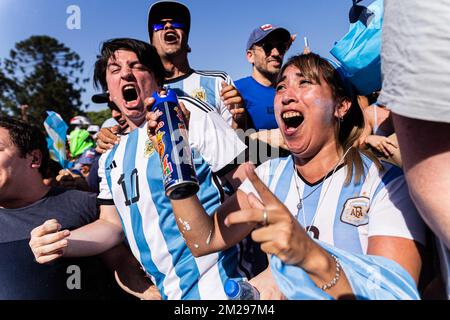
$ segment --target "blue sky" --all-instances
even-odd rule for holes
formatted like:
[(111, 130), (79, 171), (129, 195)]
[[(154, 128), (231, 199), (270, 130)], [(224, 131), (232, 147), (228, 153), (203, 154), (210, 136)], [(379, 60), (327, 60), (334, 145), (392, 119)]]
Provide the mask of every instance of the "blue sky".
[[(189, 56), (191, 67), (202, 70), (222, 70), (228, 72), (235, 81), (251, 73), (251, 66), (245, 58), (245, 45), (249, 35), (253, 29), (267, 23), (283, 26), (298, 38), (286, 55), (288, 57), (303, 50), (303, 37), (307, 35), (312, 51), (331, 58), (329, 52), (335, 41), (339, 40), (348, 30), (348, 14), (352, 1), (346, 0), (178, 0), (190, 8), (192, 20), (189, 42), (193, 52)], [(5, 58), (16, 42), (27, 38), (32, 35), (48, 35), (56, 38), (78, 53), (85, 62), (85, 77), (92, 78), (93, 67), (101, 42), (107, 39), (118, 37), (130, 37), (148, 41), (147, 26), (148, 7), (155, 1), (149, 0), (0, 0), (0, 59)], [(69, 17), (65, 10), (71, 5), (79, 6), (81, 13), (81, 30), (69, 30), (66, 26), (66, 22)], [(106, 107), (90, 103), (90, 96), (95, 92), (91, 81), (86, 87), (87, 91), (83, 96), (83, 102), (90, 105), (87, 111), (96, 111)], [(363, 5), (372, 2), (366, 0)]]

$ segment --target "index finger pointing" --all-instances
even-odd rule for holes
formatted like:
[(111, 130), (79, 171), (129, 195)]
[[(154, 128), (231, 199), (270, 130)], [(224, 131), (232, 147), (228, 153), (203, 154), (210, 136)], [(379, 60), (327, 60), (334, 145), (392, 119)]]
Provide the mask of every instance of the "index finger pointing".
[[(228, 227), (232, 225), (244, 223), (253, 224), (259, 223), (263, 223), (264, 217), (264, 210), (260, 209), (248, 209), (246, 210), (242, 210), (234, 212), (228, 215), (225, 220), (224, 223)], [(268, 213), (267, 218), (268, 216), (267, 222), (270, 223), (270, 216)]]
[(279, 201), (276, 197), (255, 173), (254, 169), (249, 166), (246, 168), (247, 176), (255, 188), (264, 204), (265, 205), (271, 204), (275, 204), (279, 203)]

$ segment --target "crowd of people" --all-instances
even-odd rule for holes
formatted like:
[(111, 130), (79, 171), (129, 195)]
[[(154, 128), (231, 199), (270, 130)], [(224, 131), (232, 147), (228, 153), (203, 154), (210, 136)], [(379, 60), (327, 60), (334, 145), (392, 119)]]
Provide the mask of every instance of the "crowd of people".
[[(49, 153), (45, 136), (36, 126), (8, 117), (0, 117), (0, 251), (5, 258), (0, 263), (0, 299), (160, 299), (181, 300), (228, 299), (224, 285), (228, 279), (247, 281), (257, 289), (262, 299), (448, 299), (450, 216), (445, 194), (450, 190), (446, 161), (450, 152), (447, 90), (436, 91), (433, 109), (412, 92), (430, 95), (403, 62), (420, 55), (424, 61), (417, 63), (431, 82), (437, 68), (442, 79), (449, 79), (442, 71), (450, 68), (450, 56), (438, 50), (403, 46), (411, 35), (395, 27), (392, 16), (400, 13), (423, 28), (424, 22), (413, 12), (415, 6), (440, 18), (450, 13), (450, 4), (408, 4), (409, 12), (396, 13), (399, 7), (386, 0), (383, 58), (384, 83), (380, 90), (365, 96), (359, 94), (341, 66), (305, 48), (305, 52), (283, 59), (297, 36), (282, 27), (266, 24), (250, 32), (245, 54), (252, 67), (251, 75), (234, 82), (226, 72), (193, 70), (188, 61), (191, 19), (189, 9), (179, 2), (161, 1), (151, 4), (148, 19), (149, 43), (129, 38), (116, 38), (103, 42), (92, 77), (100, 92), (92, 97), (93, 103), (108, 104), (112, 119), (99, 128), (80, 115), (71, 120), (66, 153), (72, 164), (63, 170)], [(189, 142), (200, 189), (195, 195), (182, 199), (169, 199), (165, 191), (156, 131), (161, 125), (158, 114), (151, 111), (155, 103), (153, 92), (176, 91), (189, 133)], [(75, 266), (82, 270), (80, 280), (66, 270)], [(436, 29), (444, 23), (445, 18), (433, 20)], [(441, 64), (430, 63), (437, 54)], [(407, 56), (399, 57), (401, 50), (408, 50)], [(409, 114), (411, 104), (418, 110)]]

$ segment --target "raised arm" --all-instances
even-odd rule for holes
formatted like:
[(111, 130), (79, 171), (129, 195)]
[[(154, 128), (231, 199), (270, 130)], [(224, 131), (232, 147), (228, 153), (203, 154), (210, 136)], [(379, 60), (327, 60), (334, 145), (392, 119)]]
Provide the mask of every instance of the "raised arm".
[(189, 198), (181, 200), (171, 200), (171, 202), (178, 226), (187, 244), (193, 255), (197, 257), (220, 251), (225, 250), (239, 242), (249, 234), (256, 224), (251, 223), (226, 227), (224, 221), (227, 215), (231, 212), (243, 209), (248, 208), (247, 197), (244, 192), (238, 190), (235, 194), (224, 202), (211, 217), (206, 213), (197, 196), (193, 196)]

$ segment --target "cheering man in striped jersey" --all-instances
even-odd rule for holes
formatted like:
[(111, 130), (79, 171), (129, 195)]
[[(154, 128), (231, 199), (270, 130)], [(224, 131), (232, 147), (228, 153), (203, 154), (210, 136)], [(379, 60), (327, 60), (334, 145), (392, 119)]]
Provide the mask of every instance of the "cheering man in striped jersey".
[(188, 44), (188, 39), (191, 21), (189, 9), (181, 3), (169, 1), (161, 1), (153, 4), (150, 9), (148, 19), (148, 29), (150, 40), (157, 50), (166, 71), (166, 77), (165, 86), (176, 90), (178, 96), (189, 96), (208, 103), (224, 118), (226, 122), (234, 128), (240, 128), (245, 129), (246, 123), (246, 114), (243, 105), (243, 99), (230, 77), (227, 73), (219, 71), (196, 71), (189, 66), (188, 54), (191, 50)]
[[(130, 126), (131, 132), (121, 137), (120, 143), (101, 157), (99, 164), (99, 175), (101, 179), (99, 200), (100, 206), (100, 219), (70, 233), (59, 230), (55, 221), (37, 227), (33, 232), (30, 244), (37, 261), (42, 264), (63, 257), (96, 255), (120, 243), (125, 234), (133, 254), (156, 284), (163, 299), (226, 299), (223, 284), (227, 278), (242, 278), (250, 276), (240, 265), (241, 250), (239, 244), (224, 251), (196, 259), (191, 253), (178, 229), (169, 200), (165, 195), (158, 153), (152, 147), (147, 135), (146, 110), (147, 104), (151, 105), (153, 99), (148, 99), (154, 91), (159, 90), (164, 76), (164, 70), (155, 48), (147, 43), (131, 39), (116, 39), (105, 42), (96, 64), (94, 77), (104, 90), (108, 90), (110, 99), (117, 105)], [(200, 185), (199, 197), (203, 205), (212, 214), (220, 204), (222, 195), (220, 185), (216, 183), (215, 175), (224, 176), (229, 181), (235, 178), (237, 185), (245, 178), (240, 173), (241, 167), (236, 168), (231, 164), (246, 148), (234, 132), (217, 113), (200, 105), (194, 106), (189, 99), (180, 98), (191, 113), (189, 139), (193, 152), (195, 167)], [(187, 232), (197, 232), (186, 225)]]

